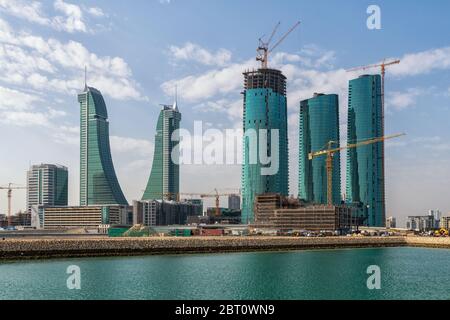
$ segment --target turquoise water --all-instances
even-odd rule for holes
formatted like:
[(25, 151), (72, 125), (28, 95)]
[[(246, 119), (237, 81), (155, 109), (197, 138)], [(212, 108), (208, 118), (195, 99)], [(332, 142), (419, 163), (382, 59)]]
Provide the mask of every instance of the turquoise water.
[[(179, 255), (101, 258), (89, 258), (54, 260), (4, 262), (0, 264), (0, 299), (450, 299), (450, 250), (411, 248), (379, 248), (375, 249), (355, 249), (316, 251), (304, 251), (212, 254), (198, 255)], [(66, 284), (67, 277), (66, 270), (69, 265), (78, 265), (81, 271), (81, 290), (68, 290)], [(381, 269), (381, 290), (367, 290), (366, 280), (369, 276), (366, 272), (368, 265), (378, 265)]]

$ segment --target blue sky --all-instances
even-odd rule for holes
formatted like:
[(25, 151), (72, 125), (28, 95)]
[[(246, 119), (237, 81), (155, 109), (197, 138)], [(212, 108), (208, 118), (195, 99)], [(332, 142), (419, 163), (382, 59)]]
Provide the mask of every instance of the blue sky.
[[(0, 186), (11, 181), (25, 186), (25, 172), (31, 163), (49, 162), (67, 165), (70, 171), (70, 203), (78, 204), (79, 154), (78, 137), (79, 109), (75, 94), (83, 87), (84, 65), (88, 65), (88, 83), (102, 91), (108, 107), (113, 158), (120, 183), (129, 201), (140, 197), (151, 167), (154, 132), (160, 103), (172, 103), (175, 83), (179, 89), (179, 106), (183, 116), (182, 127), (191, 129), (195, 120), (201, 120), (210, 128), (235, 128), (240, 126), (242, 110), (242, 70), (258, 66), (254, 60), (258, 37), (269, 33), (278, 21), (282, 22), (279, 35), (298, 20), (303, 22), (273, 54), (269, 65), (281, 69), (288, 78), (291, 193), (297, 194), (297, 113), (299, 100), (311, 97), (314, 92), (339, 93), (341, 108), (341, 136), (345, 140), (348, 79), (359, 74), (346, 73), (344, 69), (377, 62), (384, 58), (402, 58), (402, 64), (388, 70), (386, 101), (386, 133), (406, 132), (408, 136), (387, 144), (387, 165), (388, 215), (398, 216), (402, 222), (408, 214), (423, 214), (429, 209), (437, 208), (446, 213), (450, 211), (447, 192), (450, 188), (450, 130), (447, 123), (450, 116), (450, 45), (448, 36), (450, 21), (446, 14), (450, 9), (449, 1), (338, 1), (174, 0), (92, 1), (56, 0), (42, 1), (0, 0), (0, 144), (2, 148), (0, 160)], [(216, 188), (240, 188), (240, 166), (182, 166), (181, 187), (183, 192), (209, 192)], [(371, 3), (381, 7), (382, 30), (368, 30), (366, 9)], [(15, 211), (25, 208), (25, 192), (16, 191), (13, 201)], [(6, 194), (0, 192), (0, 212), (6, 211)]]

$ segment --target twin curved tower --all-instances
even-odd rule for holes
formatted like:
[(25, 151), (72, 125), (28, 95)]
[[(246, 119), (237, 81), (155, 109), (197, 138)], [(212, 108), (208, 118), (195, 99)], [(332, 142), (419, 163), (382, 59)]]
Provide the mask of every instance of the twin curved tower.
[(84, 91), (78, 95), (78, 101), (80, 104), (80, 206), (99, 205), (129, 205), (120, 187), (113, 165), (110, 148), (108, 115), (105, 103), (101, 92), (94, 88), (86, 86)]

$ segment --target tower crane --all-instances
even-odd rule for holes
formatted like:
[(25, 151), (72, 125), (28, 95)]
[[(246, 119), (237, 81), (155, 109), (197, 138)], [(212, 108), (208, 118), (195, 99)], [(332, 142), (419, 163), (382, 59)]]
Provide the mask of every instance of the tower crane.
[(330, 207), (333, 203), (332, 186), (333, 182), (332, 178), (333, 168), (333, 160), (334, 154), (339, 152), (343, 150), (356, 148), (372, 144), (379, 142), (383, 142), (386, 140), (395, 138), (406, 135), (402, 133), (389, 136), (374, 138), (366, 140), (356, 143), (350, 143), (345, 146), (333, 148), (333, 145), (337, 143), (334, 141), (329, 141), (326, 149), (315, 152), (309, 153), (308, 158), (310, 160), (322, 156), (326, 155), (327, 186), (327, 203)]
[(12, 194), (12, 190), (21, 189), (26, 189), (26, 187), (17, 186), (13, 186), (16, 184), (10, 183), (5, 187), (0, 186), (0, 190), (7, 190), (8, 206), (8, 211), (7, 215), (8, 223), (8, 227), (11, 226), (11, 210)]
[[(381, 63), (363, 66), (358, 67), (347, 70), (347, 72), (351, 72), (370, 69), (375, 68), (381, 68), (381, 116), (382, 120), (381, 136), (385, 136), (385, 123), (384, 125), (385, 119), (385, 81), (386, 67), (401, 63), (400, 59), (388, 61), (385, 58)], [(384, 155), (385, 155), (384, 145), (381, 151), (382, 165), (381, 169), (383, 178), (385, 175), (385, 159)], [(382, 188), (382, 199), (385, 199), (385, 187), (383, 183)]]
[(261, 62), (262, 66), (262, 69), (267, 69), (268, 67), (268, 55), (274, 51), (286, 38), (291, 32), (299, 26), (301, 22), (299, 21), (291, 27), (276, 43), (276, 44), (271, 47), (270, 46), (274, 36), (276, 33), (281, 23), (282, 22), (278, 22), (269, 38), (266, 42), (262, 40), (263, 36), (259, 40), (259, 45), (257, 49), (258, 57), (257, 55), (256, 60)]

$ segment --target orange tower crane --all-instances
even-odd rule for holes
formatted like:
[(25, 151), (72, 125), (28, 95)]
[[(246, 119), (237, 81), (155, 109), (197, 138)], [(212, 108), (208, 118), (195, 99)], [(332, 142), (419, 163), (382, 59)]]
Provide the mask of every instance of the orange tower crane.
[(8, 186), (5, 187), (1, 187), (0, 185), (0, 190), (7, 190), (8, 206), (8, 211), (7, 215), (8, 223), (8, 227), (12, 226), (11, 225), (11, 217), (12, 203), (11, 205), (12, 199), (12, 190), (21, 189), (26, 189), (26, 187), (14, 186), (14, 184), (13, 183), (9, 183)]
[(361, 147), (390, 139), (397, 138), (406, 134), (397, 134), (395, 135), (388, 136), (382, 137), (369, 139), (356, 143), (349, 144), (343, 147), (339, 147), (333, 148), (333, 145), (337, 142), (333, 141), (329, 141), (327, 149), (322, 150), (315, 152), (309, 153), (308, 157), (309, 161), (321, 156), (326, 155), (326, 161), (327, 183), (327, 203), (330, 207), (333, 203), (333, 199), (332, 188), (333, 182), (332, 178), (333, 168), (333, 160), (334, 154), (343, 150)]

